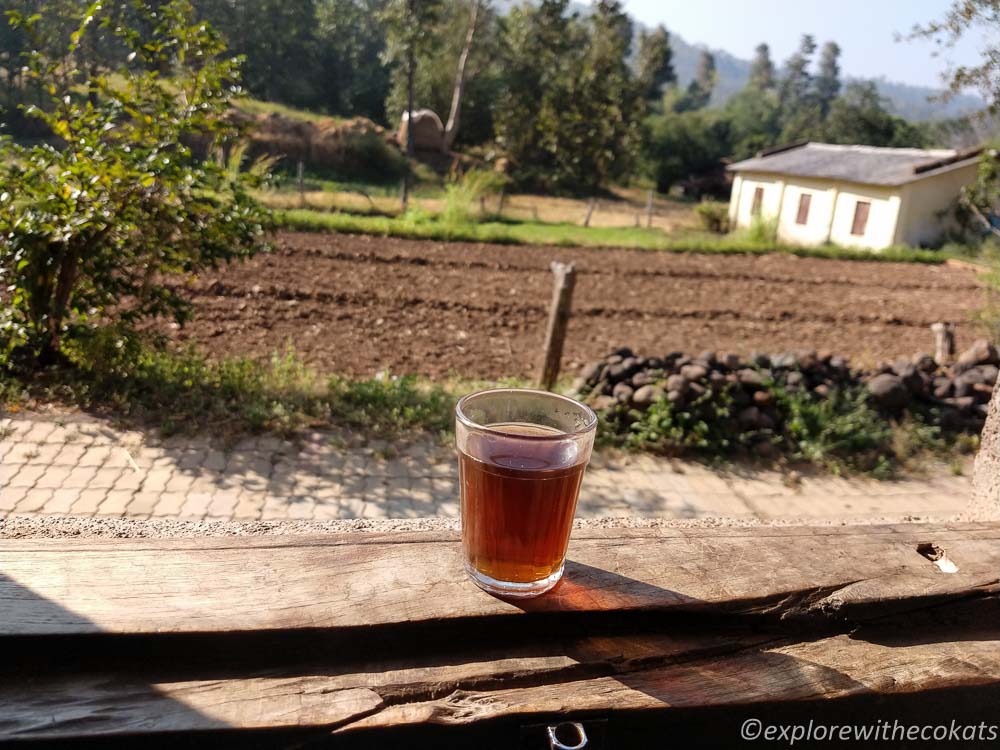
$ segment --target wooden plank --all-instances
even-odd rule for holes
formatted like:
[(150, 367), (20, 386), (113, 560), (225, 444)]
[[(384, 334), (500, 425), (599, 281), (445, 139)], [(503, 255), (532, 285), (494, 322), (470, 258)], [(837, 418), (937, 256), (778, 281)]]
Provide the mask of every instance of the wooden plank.
[[(423, 702), (461, 690), (488, 690), (543, 683), (555, 684), (722, 654), (776, 640), (761, 633), (740, 633), (706, 640), (703, 635), (646, 635), (602, 638), (559, 639), (548, 643), (449, 653), (446, 659), (434, 651), (413, 652), (407, 659), (387, 660), (368, 655), (368, 661), (351, 663), (352, 654), (344, 654), (344, 661), (314, 661), (309, 674), (267, 678), (246, 676), (233, 666), (213, 679), (161, 680), (154, 663), (136, 673), (124, 675), (111, 663), (105, 671), (79, 675), (74, 673), (0, 681), (0, 741), (14, 739), (67, 739), (85, 733), (89, 736), (209, 731), (232, 727), (244, 730), (332, 727), (357, 720), (382, 708), (387, 703)], [(197, 654), (190, 654), (188, 669), (197, 672), (202, 667)]]
[[(509, 617), (531, 613), (656, 612), (759, 616), (787, 619), (812, 618), (843, 621), (997, 592), (1000, 566), (1000, 523), (983, 524), (789, 528), (592, 530), (575, 533), (565, 582), (547, 597), (517, 605), (491, 597), (470, 584), (462, 574), (460, 546), (454, 533), (439, 533), (177, 540), (16, 540), (0, 542), (0, 637), (105, 634), (184, 634), (311, 629), (347, 630), (377, 625), (434, 624), (474, 617)], [(915, 550), (924, 541), (943, 547), (959, 569), (946, 575)]]
[(575, 681), (487, 691), (458, 690), (432, 701), (393, 703), (337, 730), (341, 734), (426, 724), (461, 726), (512, 717), (528, 722), (534, 716), (601, 714), (610, 711), (662, 712), (679, 708), (728, 708), (816, 700), (836, 700), (854, 696), (874, 697), (979, 686), (995, 688), (1000, 682), (1000, 635), (994, 629), (988, 638), (902, 645), (867, 642), (843, 635), (688, 663)]
[(995, 689), (1000, 683), (1000, 633), (993, 629), (930, 642), (913, 639), (882, 642), (841, 635), (801, 642), (784, 639), (761, 644), (732, 642), (717, 654), (685, 650), (715, 640), (711, 634), (668, 639), (658, 635), (572, 640), (551, 653), (477, 659), (474, 655), (411, 667), (374, 662), (354, 671), (316, 664), (317, 673), (270, 678), (237, 677), (167, 682), (120, 677), (114, 673), (34, 679), (0, 687), (0, 741), (15, 739), (63, 740), (83, 736), (147, 735), (216, 730), (336, 729), (340, 735), (360, 735), (430, 724), (458, 727), (511, 718), (526, 723), (552, 715), (578, 716), (625, 712), (658, 714), (681, 708), (736, 708), (756, 705), (862, 697), (873, 700), (883, 696), (974, 687)]
[(366, 687), (339, 689), (325, 676), (220, 680), (196, 680), (172, 683), (145, 683), (140, 680), (123, 680), (110, 673), (57, 680), (34, 680), (1, 690), (0, 741), (126, 735), (155, 735), (165, 733), (330, 727), (367, 715), (383, 704), (378, 693)]

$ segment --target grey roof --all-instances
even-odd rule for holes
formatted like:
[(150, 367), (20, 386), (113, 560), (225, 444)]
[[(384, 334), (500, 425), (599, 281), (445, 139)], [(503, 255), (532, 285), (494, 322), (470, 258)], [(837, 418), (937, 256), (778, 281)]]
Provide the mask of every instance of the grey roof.
[(888, 148), (853, 145), (839, 145), (809, 142), (760, 152), (755, 157), (729, 165), (728, 170), (738, 172), (764, 172), (796, 176), (834, 179), (863, 184), (894, 186), (928, 177), (945, 168), (973, 162), (980, 150), (961, 152), (949, 149), (927, 150), (908, 148)]

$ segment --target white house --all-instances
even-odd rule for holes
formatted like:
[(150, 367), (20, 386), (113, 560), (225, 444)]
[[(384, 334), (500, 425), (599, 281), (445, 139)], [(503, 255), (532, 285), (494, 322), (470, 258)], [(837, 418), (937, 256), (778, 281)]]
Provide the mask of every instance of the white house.
[(802, 245), (834, 244), (879, 249), (895, 244), (923, 246), (937, 242), (952, 219), (952, 211), (962, 187), (975, 179), (979, 151), (932, 150), (840, 145), (808, 142), (762, 151), (755, 157), (726, 167), (735, 174), (729, 210), (731, 227), (749, 227), (756, 216), (776, 221), (779, 240)]

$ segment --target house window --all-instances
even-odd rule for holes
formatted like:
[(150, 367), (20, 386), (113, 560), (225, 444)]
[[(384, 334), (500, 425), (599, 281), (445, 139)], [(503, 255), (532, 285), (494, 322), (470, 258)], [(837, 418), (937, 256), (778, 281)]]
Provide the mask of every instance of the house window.
[(865, 234), (870, 208), (870, 202), (861, 201), (857, 201), (854, 214), (851, 230), (851, 235), (861, 236)]
[(800, 197), (796, 219), (796, 224), (803, 225), (807, 224), (811, 200), (811, 195), (803, 193)]
[(762, 208), (763, 192), (763, 187), (755, 187), (751, 208), (751, 216), (760, 216)]

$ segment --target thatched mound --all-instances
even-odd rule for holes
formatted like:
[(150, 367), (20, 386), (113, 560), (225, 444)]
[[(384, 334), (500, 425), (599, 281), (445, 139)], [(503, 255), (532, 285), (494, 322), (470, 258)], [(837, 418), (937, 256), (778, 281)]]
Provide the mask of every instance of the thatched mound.
[[(413, 130), (414, 149), (420, 151), (440, 151), (443, 143), (444, 126), (436, 113), (429, 109), (413, 110), (412, 124)], [(410, 124), (405, 110), (401, 117), (397, 136), (398, 142), (405, 148), (407, 133)]]

